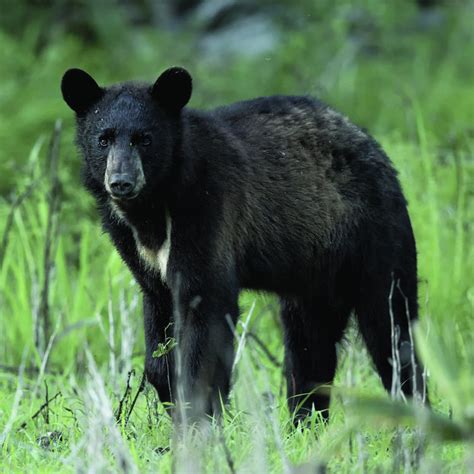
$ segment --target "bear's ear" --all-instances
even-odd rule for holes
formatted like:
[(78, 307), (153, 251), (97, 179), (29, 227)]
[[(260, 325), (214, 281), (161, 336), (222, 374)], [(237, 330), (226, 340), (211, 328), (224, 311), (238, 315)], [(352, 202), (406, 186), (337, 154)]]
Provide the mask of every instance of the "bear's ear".
[(61, 82), (61, 89), (64, 100), (69, 106), (73, 110), (79, 115), (84, 114), (93, 105), (102, 98), (104, 91), (88, 73), (80, 69), (70, 69), (65, 72)]
[(158, 77), (151, 90), (151, 94), (160, 106), (172, 113), (178, 113), (188, 102), (191, 96), (192, 90), (192, 79), (190, 75), (185, 69), (178, 67), (173, 67), (166, 70)]

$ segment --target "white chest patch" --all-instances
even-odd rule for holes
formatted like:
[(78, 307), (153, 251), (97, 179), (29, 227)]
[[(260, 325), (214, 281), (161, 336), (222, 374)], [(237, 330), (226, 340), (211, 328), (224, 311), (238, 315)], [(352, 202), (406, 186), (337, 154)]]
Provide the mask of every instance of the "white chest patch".
[(138, 253), (141, 259), (145, 264), (148, 269), (154, 272), (159, 273), (163, 282), (166, 282), (167, 267), (171, 249), (171, 232), (172, 222), (168, 212), (166, 214), (166, 239), (158, 250), (151, 249), (145, 246), (141, 243), (135, 230), (134, 231), (134, 235)]
[(120, 222), (126, 222), (126, 218), (124, 213), (114, 201), (110, 200), (109, 202), (112, 213), (112, 217), (113, 216)]
[[(168, 211), (167, 210), (165, 219), (166, 223), (166, 239), (158, 250), (152, 249), (143, 245), (140, 241), (138, 234), (135, 228), (129, 224), (132, 230), (135, 240), (137, 250), (140, 258), (147, 268), (149, 270), (160, 275), (163, 282), (166, 282), (166, 276), (171, 247), (171, 234), (172, 222)], [(121, 221), (128, 223), (124, 214), (116, 204), (112, 202), (111, 207), (114, 215)]]

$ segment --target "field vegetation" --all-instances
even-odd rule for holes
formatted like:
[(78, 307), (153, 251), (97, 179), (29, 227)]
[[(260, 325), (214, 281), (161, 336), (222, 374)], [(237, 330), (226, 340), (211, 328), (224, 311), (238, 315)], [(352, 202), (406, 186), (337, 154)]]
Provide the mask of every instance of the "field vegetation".
[[(454, 0), (422, 9), (409, 0), (379, 2), (375, 0), (302, 2), (264, 2), (258, 17), (272, 20), (272, 44), (260, 51), (211, 54), (202, 38), (212, 40), (197, 14), (171, 27), (133, 20), (131, 5), (149, 5), (154, 2), (79, 2), (81, 15), (66, 23), (67, 1), (56, 0), (50, 10), (26, 0), (9, 10), (0, 21), (0, 368), (0, 472), (217, 472), (297, 472), (474, 472), (474, 2)], [(245, 98), (279, 93), (316, 95), (374, 134), (394, 162), (408, 200), (419, 252), (420, 323), (413, 329), (420, 355), (426, 364), (432, 411), (384, 392), (353, 323), (341, 345), (330, 423), (321, 425), (315, 412), (307, 424), (295, 430), (286, 403), (282, 367), (283, 349), (277, 302), (273, 296), (246, 292), (241, 295), (242, 316), (236, 331), (237, 355), (232, 396), (222, 420), (211, 420), (202, 430), (176, 430), (151, 387), (142, 380), (144, 350), (139, 289), (100, 227), (92, 200), (80, 186), (80, 161), (74, 146), (74, 119), (60, 96), (59, 81), (66, 68), (76, 66), (90, 71), (102, 84), (132, 79), (153, 81), (162, 70), (173, 64), (186, 66), (194, 75), (195, 89), (191, 106), (207, 108)]]

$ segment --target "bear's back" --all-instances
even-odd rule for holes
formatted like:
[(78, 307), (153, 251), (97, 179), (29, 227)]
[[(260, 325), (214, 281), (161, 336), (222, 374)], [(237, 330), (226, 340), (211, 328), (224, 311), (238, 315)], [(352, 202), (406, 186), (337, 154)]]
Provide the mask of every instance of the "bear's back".
[[(215, 109), (211, 114), (238, 143), (245, 156), (241, 159), (227, 164), (238, 168), (231, 176), (236, 176), (245, 168), (238, 186), (240, 191), (232, 203), (239, 202), (239, 206), (231, 206), (239, 210), (237, 222), (245, 232), (237, 232), (238, 247), (252, 250), (255, 242), (265, 242), (256, 254), (243, 251), (242, 266), (245, 275), (269, 274), (272, 261), (277, 257), (285, 268), (285, 274), (293, 275), (296, 286), (300, 283), (296, 274), (309, 274), (308, 262), (314, 262), (328, 251), (343, 253), (342, 243), (355, 238), (355, 234), (369, 214), (376, 220), (391, 215), (392, 199), (404, 203), (395, 172), (388, 158), (372, 138), (342, 115), (323, 103), (310, 97), (274, 96), (240, 102)], [(248, 281), (248, 287), (259, 287), (254, 281)], [(292, 259), (287, 259), (288, 249), (292, 249)], [(385, 199), (389, 193), (393, 197)]]
[(324, 153), (332, 147), (336, 148), (350, 141), (353, 146), (370, 138), (365, 133), (341, 114), (335, 111), (321, 101), (308, 96), (289, 96), (277, 95), (238, 102), (227, 106), (220, 107), (212, 111), (213, 115), (230, 129), (231, 133), (245, 143), (264, 148), (268, 147), (267, 141), (271, 142), (271, 147), (274, 151), (276, 144), (294, 150), (301, 148), (321, 149)]

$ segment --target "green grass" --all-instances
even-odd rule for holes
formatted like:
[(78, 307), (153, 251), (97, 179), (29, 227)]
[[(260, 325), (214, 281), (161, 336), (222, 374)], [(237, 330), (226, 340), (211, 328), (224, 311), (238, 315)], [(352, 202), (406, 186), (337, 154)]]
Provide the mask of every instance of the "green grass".
[[(32, 48), (34, 28), (19, 41), (0, 31), (0, 68), (8, 72), (0, 85), (0, 238), (4, 235), (11, 217), (6, 249), (0, 268), (0, 472), (8, 472), (250, 472), (314, 472), (319, 465), (327, 464), (331, 472), (472, 472), (474, 460), (474, 170), (472, 1), (442, 10), (445, 19), (439, 29), (420, 31), (413, 27), (417, 16), (411, 6), (382, 6), (382, 2), (367, 0), (359, 3), (372, 12), (375, 26), (358, 42), (348, 41), (347, 2), (320, 2), (331, 14), (322, 21), (311, 15), (268, 57), (231, 59), (223, 66), (192, 55), (193, 30), (188, 32), (178, 45), (172, 34), (139, 30), (110, 56), (100, 47), (85, 48), (75, 38), (64, 36), (35, 58)], [(306, 427), (294, 430), (287, 410), (281, 368), (283, 352), (276, 302), (271, 295), (242, 294), (242, 322), (263, 340), (274, 361), (249, 337), (236, 367), (234, 390), (220, 427), (215, 420), (200, 431), (177, 433), (149, 385), (140, 396), (127, 424), (125, 418), (140, 383), (144, 352), (139, 291), (130, 274), (99, 227), (91, 198), (78, 188), (78, 159), (72, 143), (73, 120), (59, 97), (58, 81), (65, 68), (75, 65), (86, 67), (104, 82), (135, 78), (153, 79), (167, 64), (185, 64), (194, 72), (196, 88), (193, 106), (206, 106), (269, 93), (316, 93), (358, 123), (369, 128), (396, 164), (408, 202), (418, 244), (421, 324), (417, 329), (420, 353), (428, 368), (433, 413), (395, 401), (390, 402), (371, 366), (365, 350), (353, 326), (341, 347), (330, 424), (321, 426), (315, 413)], [(45, 270), (44, 258), (50, 208), (49, 141), (56, 118), (63, 119), (60, 160), (60, 210), (52, 222), (51, 265)], [(38, 341), (34, 325), (41, 311), (46, 274), (49, 282), (48, 301), (52, 340)], [(118, 423), (115, 417), (132, 368), (131, 391), (124, 401), (123, 415)], [(32, 183), (36, 183), (12, 214), (12, 204)], [(46, 399), (46, 386), (50, 398), (61, 393), (33, 418)], [(363, 52), (374, 43), (377, 47), (374, 53)], [(124, 63), (121, 54), (134, 59)], [(161, 44), (157, 52), (150, 44)]]

